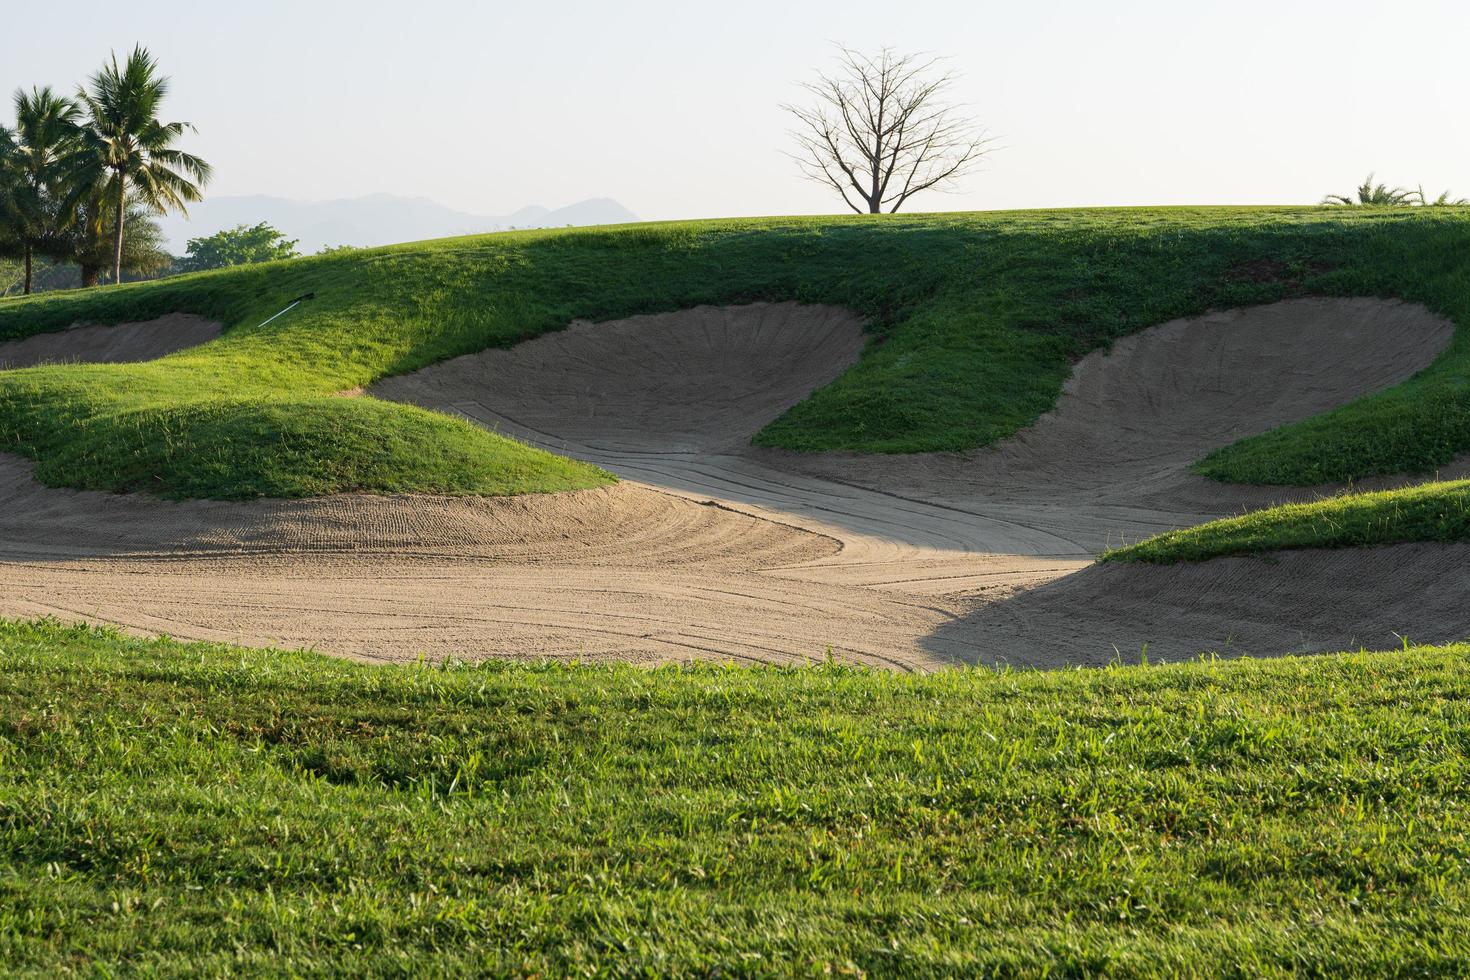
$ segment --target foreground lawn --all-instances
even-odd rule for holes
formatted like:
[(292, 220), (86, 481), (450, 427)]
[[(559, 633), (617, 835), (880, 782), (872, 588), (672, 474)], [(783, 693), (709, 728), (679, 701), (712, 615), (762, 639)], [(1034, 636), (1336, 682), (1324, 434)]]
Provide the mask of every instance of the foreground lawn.
[(1361, 547), (1412, 542), (1446, 542), (1470, 540), (1470, 480), (1424, 484), (1399, 490), (1345, 495), (1310, 503), (1283, 505), (1158, 535), (1139, 543), (1104, 553), (1102, 561), (1141, 561), (1166, 564), (1182, 561), (1198, 561), (1233, 554), (1254, 554), (1287, 549)]
[[(843, 304), (868, 316), (874, 341), (856, 367), (760, 433), (757, 443), (806, 451), (904, 452), (969, 449), (1007, 437), (1053, 405), (1075, 359), (1116, 338), (1179, 316), (1309, 294), (1401, 297), (1470, 324), (1470, 209), (1209, 208), (1096, 210), (687, 222), (478, 236), (342, 253), (70, 294), (0, 302), (0, 339), (87, 322), (119, 322), (181, 311), (216, 317), (230, 329), (215, 343), (148, 365), (55, 367), (0, 373), (0, 449), (30, 455), (49, 484), (188, 497), (300, 496), (349, 490), (502, 493), (592, 485), (607, 478), (420, 409), (333, 394), (448, 357), (557, 330), (575, 318), (607, 319), (711, 303), (789, 300)], [(1310, 484), (1435, 467), (1470, 449), (1470, 334), (1462, 329), (1450, 351), (1417, 379), (1326, 416), (1240, 443), (1201, 462), (1200, 472), (1225, 481)], [(317, 297), (262, 329), (256, 326), (307, 290)]]
[(1464, 975), (1470, 964), (1470, 647), (1280, 660), (1023, 674), (956, 670), (918, 677), (823, 666), (796, 670), (561, 666), (366, 667), (307, 654), (145, 641), (51, 624), (1, 624), (0, 648), (0, 958), (9, 973), (336, 973), (903, 974)]

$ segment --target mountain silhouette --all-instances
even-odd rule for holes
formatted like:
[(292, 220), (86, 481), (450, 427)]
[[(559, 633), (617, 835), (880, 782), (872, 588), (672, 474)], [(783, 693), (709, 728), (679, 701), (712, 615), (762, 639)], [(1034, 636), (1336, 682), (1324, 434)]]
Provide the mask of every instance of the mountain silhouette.
[(189, 240), (242, 224), (269, 223), (290, 238), (299, 239), (298, 250), (308, 255), (328, 246), (348, 245), (365, 247), (518, 228), (581, 226), (635, 222), (639, 220), (632, 212), (611, 198), (593, 198), (555, 209), (533, 204), (506, 215), (478, 215), (450, 208), (424, 197), (406, 197), (380, 193), (356, 198), (320, 201), (301, 201), (265, 195), (212, 197), (190, 207), (188, 219), (175, 213), (160, 219), (170, 252), (182, 255)]

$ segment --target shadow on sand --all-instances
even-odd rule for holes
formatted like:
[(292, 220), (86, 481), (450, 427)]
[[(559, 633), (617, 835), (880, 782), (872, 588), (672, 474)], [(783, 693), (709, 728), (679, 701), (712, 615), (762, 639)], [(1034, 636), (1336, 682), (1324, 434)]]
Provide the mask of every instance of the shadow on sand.
[(1211, 653), (1223, 656), (1274, 656), (1288, 653), (1396, 649), (1405, 643), (1435, 645), (1470, 638), (1470, 586), (1464, 572), (1470, 565), (1470, 544), (1406, 544), (1378, 548), (1284, 552), (1262, 557), (1232, 557), (1166, 566), (1137, 563), (1099, 564), (1012, 597), (980, 605), (969, 614), (953, 619), (919, 641), (933, 656), (953, 662), (1024, 667), (1101, 666), (1113, 662), (1176, 662)]

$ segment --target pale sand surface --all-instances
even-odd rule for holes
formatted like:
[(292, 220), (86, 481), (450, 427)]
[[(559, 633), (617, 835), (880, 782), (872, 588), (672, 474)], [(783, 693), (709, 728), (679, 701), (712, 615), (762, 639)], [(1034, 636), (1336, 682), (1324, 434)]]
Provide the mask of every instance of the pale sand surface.
[(0, 370), (21, 368), (54, 363), (117, 363), (147, 361), (213, 340), (221, 334), (221, 326), (216, 322), (188, 314), (171, 314), (153, 320), (110, 326), (78, 325), (65, 330), (35, 335), (17, 340), (0, 342)]
[(1342, 552), (1302, 552), (1164, 568), (1091, 565), (1091, 555), (1108, 545), (1277, 501), (1338, 490), (1226, 487), (1187, 474), (1187, 465), (1211, 449), (1394, 385), (1426, 366), (1450, 341), (1452, 325), (1414, 305), (1378, 300), (1301, 300), (1162, 324), (1079, 362), (1055, 410), (1014, 438), (982, 452), (899, 457), (803, 456), (748, 448), (749, 435), (843, 371), (863, 350), (862, 321), (843, 310), (783, 303), (703, 309), (570, 328), (514, 347), (462, 357), (375, 385), (367, 394), (447, 411), (618, 472), (627, 482), (611, 489), (504, 499), (351, 496), (261, 503), (177, 502), (41, 488), (25, 460), (0, 456), (0, 614), (90, 619), (156, 634), (291, 646), (382, 660), (443, 656), (574, 657), (659, 662), (697, 657), (780, 662), (827, 655), (901, 669), (969, 662), (1050, 666), (1124, 659), (1177, 659), (1205, 651), (1262, 654), (1453, 640), (1470, 634), (1470, 549), (1420, 545)]

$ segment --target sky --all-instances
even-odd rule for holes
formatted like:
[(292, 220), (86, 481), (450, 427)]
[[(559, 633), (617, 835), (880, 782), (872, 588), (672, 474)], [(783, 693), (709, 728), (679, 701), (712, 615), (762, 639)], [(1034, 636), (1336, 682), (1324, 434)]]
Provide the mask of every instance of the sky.
[(532, 203), (555, 207), (590, 197), (613, 197), (645, 219), (840, 212), (835, 192), (801, 179), (791, 158), (790, 122), (778, 106), (802, 96), (798, 83), (832, 60), (834, 41), (865, 51), (884, 46), (947, 57), (960, 78), (954, 92), (1000, 148), (952, 193), (916, 197), (906, 210), (962, 210), (1139, 204), (1313, 203), (1327, 192), (1348, 192), (1371, 171), (1390, 183), (1470, 193), (1470, 127), (1463, 122), (1470, 89), (1470, 3), (1445, 1), (1153, 0), (990, 2), (986, 0), (661, 2), (470, 2), (466, 0), (254, 0), (244, 3), (74, 1), (24, 28), (0, 33), (0, 92), (41, 83), (71, 91), (110, 54), (141, 42), (174, 80), (164, 117), (189, 121), (199, 129), (184, 145), (214, 164), (213, 195), (266, 194), (309, 200), (387, 193), (426, 197), (470, 213), (503, 214)]

